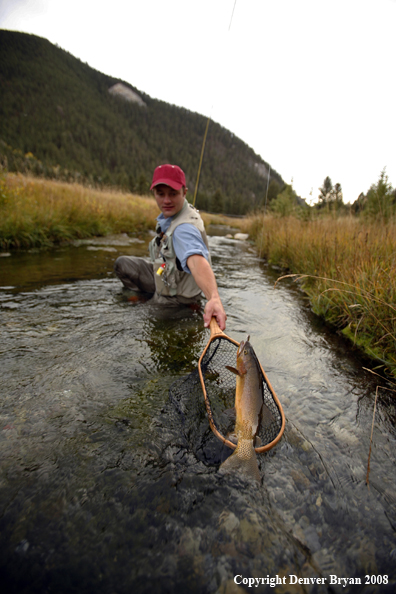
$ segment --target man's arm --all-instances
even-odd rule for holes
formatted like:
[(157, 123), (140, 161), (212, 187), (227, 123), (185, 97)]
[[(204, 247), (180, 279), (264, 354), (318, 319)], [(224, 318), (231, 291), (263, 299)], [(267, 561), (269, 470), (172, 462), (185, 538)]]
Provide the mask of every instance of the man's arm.
[(195, 281), (207, 299), (203, 317), (205, 327), (209, 326), (211, 318), (215, 317), (218, 324), (221, 330), (225, 330), (227, 317), (219, 296), (217, 284), (213, 271), (209, 263), (203, 256), (195, 254), (188, 257), (187, 262), (188, 267)]

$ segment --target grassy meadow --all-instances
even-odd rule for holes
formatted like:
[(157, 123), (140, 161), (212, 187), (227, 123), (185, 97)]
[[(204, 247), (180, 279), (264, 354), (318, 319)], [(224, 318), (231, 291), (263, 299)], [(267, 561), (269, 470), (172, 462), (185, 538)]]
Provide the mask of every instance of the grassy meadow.
[(159, 212), (156, 202), (152, 198), (139, 196), (110, 190), (97, 190), (75, 183), (69, 183), (11, 174), (3, 174), (0, 178), (0, 247), (4, 249), (42, 247), (47, 247), (78, 238), (106, 235), (112, 233), (132, 232), (136, 234), (153, 228), (153, 221)]
[(294, 277), (309, 297), (314, 311), (339, 329), (370, 356), (378, 361), (378, 366), (387, 368), (396, 378), (396, 221), (386, 223), (350, 216), (334, 217), (330, 216), (307, 220), (301, 220), (293, 216), (280, 218), (258, 214), (250, 218), (249, 232), (255, 243), (259, 254), (273, 264), (278, 265)]
[[(294, 216), (280, 216), (258, 214), (242, 219), (233, 219), (222, 216), (201, 213), (206, 224), (213, 223), (229, 224), (249, 233), (260, 256), (292, 275), (309, 297), (314, 311), (340, 330), (349, 338), (396, 377), (396, 222), (391, 219), (388, 223), (351, 216), (334, 217), (330, 215), (304, 220)], [(97, 190), (75, 183), (71, 184), (3, 172), (0, 176), (0, 249), (7, 250), (19, 248), (48, 247), (75, 239), (124, 232), (137, 235), (153, 228), (153, 222), (159, 211), (154, 199), (111, 190)]]
[[(139, 234), (153, 229), (155, 219), (160, 212), (153, 197), (136, 195), (111, 189), (105, 190), (94, 189), (77, 183), (69, 183), (33, 177), (20, 174), (2, 173), (0, 177), (0, 249), (5, 250), (22, 248), (49, 247), (75, 239), (119, 233)], [(202, 213), (205, 223), (221, 223), (235, 225), (235, 219)]]

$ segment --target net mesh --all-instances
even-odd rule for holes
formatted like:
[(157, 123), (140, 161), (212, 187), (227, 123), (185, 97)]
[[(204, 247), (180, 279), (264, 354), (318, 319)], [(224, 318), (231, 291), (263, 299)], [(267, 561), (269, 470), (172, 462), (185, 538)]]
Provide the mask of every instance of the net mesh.
[[(207, 397), (212, 414), (214, 423), (218, 431), (225, 436), (234, 429), (235, 421), (234, 405), (235, 401), (236, 376), (225, 367), (228, 366), (236, 367), (236, 359), (237, 345), (223, 336), (214, 338), (210, 343), (201, 362), (201, 370), (204, 380)], [(267, 445), (277, 438), (282, 426), (282, 418), (280, 410), (262, 373), (261, 374), (263, 389), (263, 412), (261, 425), (258, 434), (261, 441), (260, 447)], [(202, 395), (198, 371), (196, 370), (187, 377), (174, 383), (170, 388), (170, 397), (178, 407), (180, 412), (184, 412), (182, 402), (199, 388)]]

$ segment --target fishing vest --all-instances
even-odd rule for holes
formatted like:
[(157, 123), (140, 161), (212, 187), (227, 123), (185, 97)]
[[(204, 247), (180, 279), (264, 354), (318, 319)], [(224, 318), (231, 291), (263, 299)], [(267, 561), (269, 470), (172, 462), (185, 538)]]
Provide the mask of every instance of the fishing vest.
[[(180, 261), (177, 259), (173, 245), (173, 231), (181, 224), (188, 223), (194, 225), (200, 232), (205, 245), (209, 249), (206, 233), (204, 228), (204, 224), (198, 211), (185, 199), (182, 210), (172, 218), (172, 222), (164, 234), (158, 221), (156, 230), (157, 236), (149, 243), (149, 253), (154, 269), (154, 276), (156, 288), (156, 292), (160, 295), (169, 296), (181, 296), (186, 298), (199, 297), (201, 292), (192, 275), (182, 270)], [(211, 263), (209, 255), (209, 263)]]

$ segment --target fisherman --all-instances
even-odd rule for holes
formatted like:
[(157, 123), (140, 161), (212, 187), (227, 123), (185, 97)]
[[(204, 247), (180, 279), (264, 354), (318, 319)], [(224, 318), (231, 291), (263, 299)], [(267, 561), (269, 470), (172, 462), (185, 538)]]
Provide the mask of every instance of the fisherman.
[(151, 188), (161, 213), (157, 218), (156, 236), (149, 244), (150, 262), (143, 258), (131, 256), (120, 256), (115, 262), (114, 271), (126, 288), (139, 292), (153, 294), (152, 301), (161, 304), (183, 304), (187, 305), (199, 303), (203, 293), (207, 300), (203, 315), (205, 328), (209, 326), (211, 318), (215, 317), (220, 328), (225, 329), (227, 316), (219, 296), (216, 280), (212, 269), (207, 238), (202, 219), (198, 212), (186, 199), (187, 190), (185, 175), (181, 168), (175, 165), (165, 164), (155, 168)]

